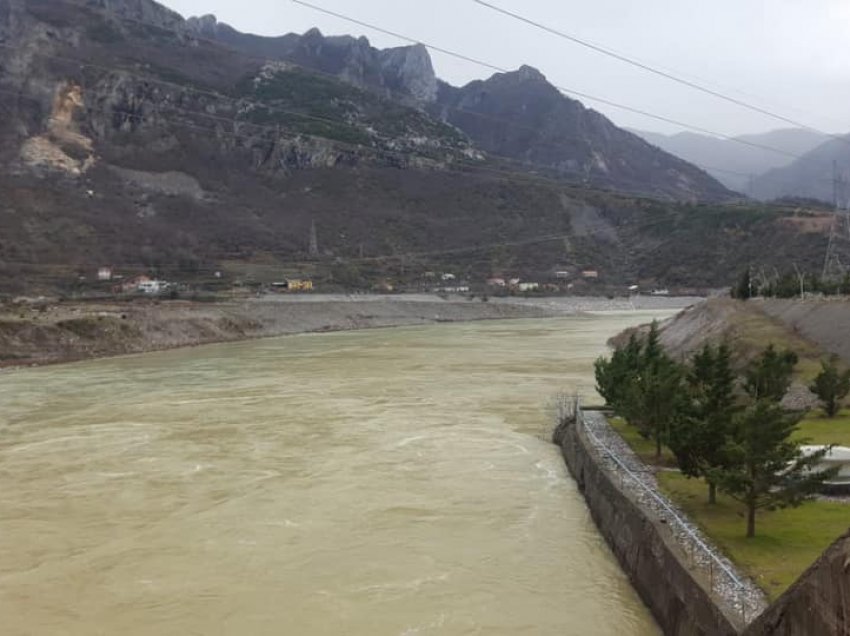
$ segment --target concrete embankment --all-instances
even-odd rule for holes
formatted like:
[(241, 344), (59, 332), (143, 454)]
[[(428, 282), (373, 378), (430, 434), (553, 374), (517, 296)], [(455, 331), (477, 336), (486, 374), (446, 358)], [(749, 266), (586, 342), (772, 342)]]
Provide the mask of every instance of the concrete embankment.
[(825, 636), (850, 636), (850, 531), (838, 540), (765, 612), (745, 631), (744, 636), (798, 636), (802, 635)]
[(652, 516), (619, 486), (611, 474), (606, 470), (581, 425), (572, 423), (558, 428), (555, 441), (560, 446), (568, 467), (584, 496), (596, 524), (639, 594), (650, 609), (664, 632), (676, 635), (735, 635), (743, 626), (742, 617), (726, 612), (714, 601), (706, 588), (687, 565), (687, 557), (670, 532), (667, 519)]
[(651, 299), (638, 305), (627, 299), (573, 298), (551, 299), (492, 299), (488, 302), (460, 297), (442, 298), (428, 295), (350, 296), (341, 295), (270, 296), (239, 301), (207, 303), (175, 301), (164, 302), (150, 301), (100, 303), (44, 302), (10, 304), (0, 310), (0, 366), (44, 364), (213, 343), (310, 332), (323, 332), (466, 321), (557, 317), (581, 312), (682, 307), (699, 299)]

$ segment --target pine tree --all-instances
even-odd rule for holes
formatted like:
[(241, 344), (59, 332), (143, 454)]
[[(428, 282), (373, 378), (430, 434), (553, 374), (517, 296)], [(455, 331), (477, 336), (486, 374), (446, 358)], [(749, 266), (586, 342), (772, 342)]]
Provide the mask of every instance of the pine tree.
[(752, 282), (750, 270), (748, 267), (740, 277), (736, 285), (732, 290), (732, 297), (743, 300), (751, 299), (752, 293)]
[(656, 461), (660, 460), (663, 445), (667, 440), (674, 422), (678, 415), (681, 404), (682, 392), (682, 374), (680, 366), (667, 356), (660, 344), (660, 334), (657, 322), (653, 322), (639, 359), (637, 372), (632, 374), (631, 380), (623, 391), (620, 413), (631, 424), (636, 426), (642, 435), (653, 440), (656, 447)]
[(715, 504), (718, 474), (726, 462), (725, 446), (737, 408), (734, 394), (735, 376), (731, 367), (730, 352), (726, 343), (716, 347), (707, 344), (694, 357), (686, 375), (687, 399), (673, 425), (668, 443), (677, 459), (681, 472), (690, 477), (702, 477), (708, 485), (708, 501)]
[(771, 344), (765, 350), (758, 359), (751, 363), (745, 374), (744, 389), (753, 400), (771, 400), (777, 402), (782, 400), (789, 389), (794, 368), (798, 361), (798, 357), (794, 352), (787, 350), (780, 352)]
[(834, 475), (835, 471), (818, 471), (813, 468), (830, 449), (826, 448), (813, 454), (803, 455), (799, 442), (791, 439), (792, 434), (796, 431), (800, 416), (784, 412), (775, 400), (759, 399), (735, 419), (726, 448), (726, 465), (716, 473), (720, 490), (747, 506), (747, 538), (755, 536), (756, 511), (799, 506), (817, 492), (824, 481)]
[(595, 363), (596, 391), (603, 397), (608, 405), (616, 411), (621, 407), (624, 397), (632, 378), (637, 374), (641, 360), (643, 345), (634, 332), (625, 347), (617, 348), (609, 360), (601, 356)]
[(823, 404), (825, 415), (829, 417), (835, 417), (839, 411), (841, 402), (850, 392), (850, 369), (840, 373), (837, 365), (838, 359), (834, 356), (828, 361), (822, 361), (822, 370), (809, 389), (816, 394)]

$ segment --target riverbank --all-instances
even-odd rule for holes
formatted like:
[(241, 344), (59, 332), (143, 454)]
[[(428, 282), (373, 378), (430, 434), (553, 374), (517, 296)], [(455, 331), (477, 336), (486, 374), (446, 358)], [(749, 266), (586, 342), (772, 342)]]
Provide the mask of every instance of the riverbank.
[(732, 636), (741, 632), (748, 620), (765, 609), (765, 603), (757, 588), (751, 584), (698, 535), (696, 530), (647, 480), (637, 461), (621, 448), (610, 445), (614, 441), (604, 415), (588, 412), (558, 426), (554, 439), (590, 510), (593, 520), (640, 596), (652, 612), (665, 634), (715, 634)]
[(683, 308), (700, 300), (691, 298), (650, 298), (614, 299), (592, 298), (491, 299), (487, 302), (477, 299), (423, 295), (339, 295), (272, 296), (225, 302), (151, 301), (88, 303), (62, 302), (15, 303), (0, 308), (0, 367), (49, 364), (206, 344), (303, 333), (339, 331), (466, 321), (547, 318), (597, 311), (624, 311), (634, 309), (674, 309)]

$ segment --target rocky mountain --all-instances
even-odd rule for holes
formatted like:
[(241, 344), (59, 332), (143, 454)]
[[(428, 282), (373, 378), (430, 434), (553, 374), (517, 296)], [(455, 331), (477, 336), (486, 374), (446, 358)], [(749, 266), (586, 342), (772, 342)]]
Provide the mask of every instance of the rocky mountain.
[[(496, 272), (547, 281), (554, 271), (600, 270), (600, 286), (636, 280), (671, 285), (725, 285), (750, 256), (779, 263), (793, 250), (797, 263), (820, 260), (822, 235), (798, 233), (785, 210), (753, 211), (696, 204), (696, 199), (721, 200), (730, 195), (711, 178), (616, 128), (605, 118), (558, 94), (539, 74), (528, 68), (458, 89), (440, 85), (434, 102), (414, 101), (421, 72), (416, 49), (375, 52), (362, 41), (344, 38), (317, 46), (318, 33), (290, 38), (293, 53), (324, 60), (323, 49), (333, 50), (319, 73), (289, 59), (268, 59), (198, 35), (199, 29), (226, 29), (207, 20), (190, 23), (150, 0), (0, 0), (0, 293), (59, 288), (70, 291), (97, 266), (108, 264), (125, 273), (151, 270), (187, 282), (279, 280), (288, 273), (312, 275), (325, 284), (359, 286), (387, 279), (412, 284), (430, 271), (447, 269), (479, 281)], [(405, 99), (390, 98), (389, 85), (401, 76), (408, 79)], [(614, 193), (614, 189), (651, 193), (648, 199)], [(313, 225), (318, 236), (319, 254), (308, 248)], [(368, 62), (358, 67), (350, 57), (364, 54)], [(570, 177), (575, 166), (584, 171), (581, 181)]]
[[(705, 167), (706, 171), (728, 188), (752, 196), (756, 194), (750, 192), (751, 180), (773, 169), (786, 166), (795, 160), (793, 156), (805, 154), (826, 141), (828, 136), (803, 129), (782, 129), (759, 134), (743, 135), (737, 138), (752, 145), (746, 145), (730, 140), (689, 132), (684, 132), (671, 135), (637, 130), (633, 132), (663, 150), (694, 164)], [(765, 148), (774, 148), (783, 152), (770, 151)]]
[[(799, 198), (809, 198), (832, 203), (836, 193), (842, 206), (850, 204), (850, 189), (847, 184), (850, 174), (850, 135), (844, 137), (830, 139), (786, 166), (769, 171), (755, 179), (753, 186), (754, 197), (764, 200), (792, 197)], [(834, 186), (835, 175), (839, 177), (839, 186), (836, 192)]]
[(579, 182), (594, 183), (639, 193), (662, 193), (673, 198), (689, 200), (721, 200), (730, 198), (730, 193), (719, 183), (700, 169), (653, 146), (637, 136), (616, 126), (604, 116), (565, 96), (536, 69), (524, 65), (517, 72), (497, 74), (484, 81), (476, 81), (458, 89), (441, 82), (437, 103), (432, 109), (438, 116), (466, 133), (476, 146), (488, 152), (545, 168)]
[(453, 125), (466, 134), (476, 146), (487, 152), (548, 170), (554, 175), (607, 187), (667, 196), (687, 200), (715, 200), (730, 198), (730, 193), (703, 172), (654, 149), (620, 129), (603, 116), (564, 96), (535, 69), (525, 66), (514, 73), (498, 74), (487, 80), (456, 88), (437, 80), (427, 49), (421, 45), (381, 50), (371, 47), (367, 38), (325, 37), (316, 28), (303, 35), (290, 34), (279, 37), (265, 37), (241, 33), (210, 15), (187, 20), (187, 25), (194, 32), (250, 55), (267, 59), (284, 60), (337, 77), (360, 87), (376, 89), (391, 97), (425, 109), (437, 118)]
[(437, 96), (437, 80), (428, 50), (420, 45), (380, 50), (372, 47), (366, 37), (355, 38), (348, 36), (326, 37), (315, 27), (303, 35), (291, 34), (278, 37), (267, 37), (242, 33), (219, 21), (212, 15), (187, 19), (186, 26), (193, 34), (219, 42), (245, 54), (265, 60), (285, 60), (317, 71), (335, 76), (363, 88), (383, 89), (393, 97), (406, 96), (417, 102), (432, 102)]

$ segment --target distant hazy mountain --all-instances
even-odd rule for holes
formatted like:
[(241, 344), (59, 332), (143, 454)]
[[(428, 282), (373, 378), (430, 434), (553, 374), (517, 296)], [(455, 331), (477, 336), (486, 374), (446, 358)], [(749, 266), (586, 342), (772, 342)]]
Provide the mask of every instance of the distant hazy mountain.
[[(749, 188), (750, 175), (755, 178), (771, 170), (785, 166), (794, 161), (794, 157), (724, 139), (688, 132), (671, 135), (635, 130), (634, 132), (653, 144), (666, 151), (701, 167), (730, 189), (750, 195)], [(791, 155), (804, 155), (828, 140), (828, 136), (802, 129), (781, 129), (765, 133), (739, 136), (739, 140), (780, 150)]]
[[(833, 195), (834, 164), (845, 181), (850, 171), (850, 135), (840, 138), (832, 138), (789, 165), (769, 171), (754, 181), (753, 193), (758, 199), (769, 200), (785, 197), (812, 198), (827, 202), (833, 202)], [(840, 186), (838, 193), (842, 203), (846, 205), (850, 197), (850, 189), (846, 186)]]

